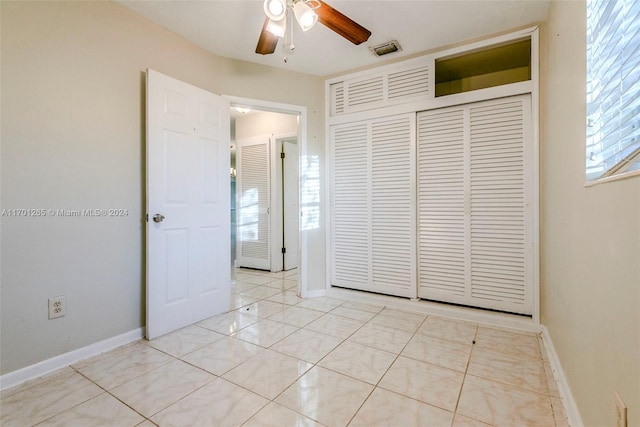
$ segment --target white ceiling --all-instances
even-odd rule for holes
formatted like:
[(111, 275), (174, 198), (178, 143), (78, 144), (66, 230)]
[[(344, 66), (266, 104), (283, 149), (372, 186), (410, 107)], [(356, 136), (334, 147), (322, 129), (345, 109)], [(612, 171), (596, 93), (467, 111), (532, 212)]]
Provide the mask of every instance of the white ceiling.
[[(136, 1), (119, 0), (118, 2), (213, 53), (222, 56), (319, 76), (326, 76), (399, 58), (475, 38), (546, 20), (549, 0), (453, 0), (439, 1), (423, 0), (403, 1), (327, 0), (328, 4), (370, 30), (372, 34), (368, 41), (357, 47), (319, 23), (305, 34), (295, 25), (294, 40), (296, 47), (293, 54), (285, 54), (282, 39), (274, 54), (265, 56), (254, 53), (259, 34), (265, 17), (261, 0), (200, 0), (160, 1), (156, 0)], [(400, 41), (403, 51), (377, 58), (369, 51), (369, 47), (394, 39)]]

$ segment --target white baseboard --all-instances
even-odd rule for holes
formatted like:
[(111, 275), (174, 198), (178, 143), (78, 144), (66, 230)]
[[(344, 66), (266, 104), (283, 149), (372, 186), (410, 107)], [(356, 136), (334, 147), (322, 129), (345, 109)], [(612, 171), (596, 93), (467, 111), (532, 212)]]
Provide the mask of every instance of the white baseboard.
[(550, 335), (548, 330), (543, 324), (542, 329), (542, 337), (543, 341), (555, 379), (558, 385), (558, 387), (568, 420), (570, 427), (583, 427), (584, 425), (574, 398), (565, 375), (562, 368)]
[(144, 337), (144, 328), (139, 328), (101, 341), (69, 352), (37, 363), (33, 365), (0, 376), (0, 390), (4, 390), (23, 383), (31, 379), (42, 376), (75, 363), (140, 339)]

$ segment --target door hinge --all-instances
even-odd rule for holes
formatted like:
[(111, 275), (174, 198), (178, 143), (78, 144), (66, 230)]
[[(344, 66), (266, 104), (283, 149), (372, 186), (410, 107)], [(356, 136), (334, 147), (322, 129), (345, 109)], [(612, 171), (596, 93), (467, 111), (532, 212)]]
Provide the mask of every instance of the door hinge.
[(282, 152), (280, 154), (281, 159), (284, 159), (285, 158), (285, 154), (286, 153)]
[(281, 250), (282, 254), (286, 254), (286, 248), (283, 247)]

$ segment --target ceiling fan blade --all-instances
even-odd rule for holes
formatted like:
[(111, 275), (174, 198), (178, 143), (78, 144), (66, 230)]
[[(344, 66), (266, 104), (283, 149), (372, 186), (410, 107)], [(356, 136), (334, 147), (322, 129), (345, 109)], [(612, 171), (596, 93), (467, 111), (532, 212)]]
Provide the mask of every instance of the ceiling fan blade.
[(357, 45), (367, 41), (372, 32), (370, 31), (330, 6), (321, 0), (316, 0), (320, 5), (315, 11), (318, 16), (319, 22), (340, 35)]
[(274, 53), (278, 42), (279, 37), (273, 34), (266, 29), (269, 22), (269, 18), (267, 17), (262, 28), (256, 48), (255, 52), (259, 54), (265, 55)]

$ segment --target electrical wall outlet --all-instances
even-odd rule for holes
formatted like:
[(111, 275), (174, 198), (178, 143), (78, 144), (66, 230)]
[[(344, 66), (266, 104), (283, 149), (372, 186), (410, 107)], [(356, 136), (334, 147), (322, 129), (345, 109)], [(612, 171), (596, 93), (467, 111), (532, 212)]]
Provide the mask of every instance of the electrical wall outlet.
[(616, 401), (616, 414), (617, 418), (616, 423), (616, 427), (627, 427), (627, 407), (623, 401), (618, 393), (615, 393)]
[(64, 296), (53, 297), (48, 299), (49, 319), (53, 319), (65, 316), (66, 312), (66, 302)]

